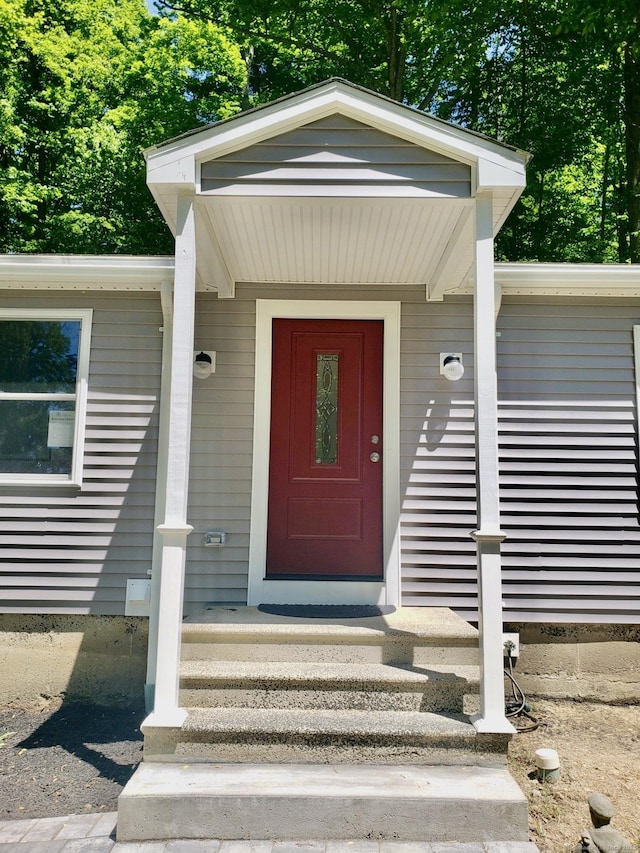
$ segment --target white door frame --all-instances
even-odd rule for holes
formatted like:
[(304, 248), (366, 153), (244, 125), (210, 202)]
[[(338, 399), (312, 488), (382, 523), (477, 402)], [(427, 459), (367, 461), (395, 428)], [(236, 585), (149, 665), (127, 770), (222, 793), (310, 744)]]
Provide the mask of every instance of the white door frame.
[[(249, 563), (248, 605), (258, 605), (264, 603), (369, 604), (399, 605), (400, 600), (399, 522), (400, 506), (400, 432), (399, 428), (400, 384), (400, 302), (293, 300), (260, 300), (256, 302), (256, 340), (253, 463)], [(384, 322), (383, 393), (383, 531), (384, 578), (381, 582), (272, 580), (265, 580), (270, 435), (272, 339), (272, 322), (274, 318), (380, 320)]]

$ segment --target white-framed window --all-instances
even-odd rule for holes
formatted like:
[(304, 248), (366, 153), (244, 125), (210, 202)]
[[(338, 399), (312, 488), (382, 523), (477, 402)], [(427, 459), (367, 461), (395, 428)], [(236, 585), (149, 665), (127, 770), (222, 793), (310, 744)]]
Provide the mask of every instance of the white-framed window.
[(85, 427), (92, 311), (88, 309), (0, 309), (0, 483), (49, 484), (80, 484), (82, 479), (82, 463)]

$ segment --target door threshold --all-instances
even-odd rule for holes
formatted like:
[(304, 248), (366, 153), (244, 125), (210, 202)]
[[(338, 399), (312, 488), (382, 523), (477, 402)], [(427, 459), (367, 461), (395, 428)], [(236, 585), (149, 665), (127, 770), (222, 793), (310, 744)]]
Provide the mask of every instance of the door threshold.
[(306, 573), (294, 574), (286, 573), (288, 574), (271, 573), (263, 579), (267, 582), (271, 580), (280, 581), (290, 581), (294, 582), (305, 581), (344, 582), (366, 582), (383, 583), (383, 578), (379, 575), (364, 575), (360, 574), (356, 575), (342, 574), (337, 575), (327, 574), (310, 574)]

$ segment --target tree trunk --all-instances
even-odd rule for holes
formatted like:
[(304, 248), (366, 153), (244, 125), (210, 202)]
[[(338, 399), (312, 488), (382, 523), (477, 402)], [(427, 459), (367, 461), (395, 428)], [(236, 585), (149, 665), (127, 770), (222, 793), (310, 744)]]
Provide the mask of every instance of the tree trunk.
[(626, 156), (626, 187), (630, 259), (632, 263), (640, 263), (640, 48), (634, 44), (626, 44), (624, 55), (624, 113)]
[(521, 65), (521, 85), (519, 110), (520, 114), (519, 119), (519, 131), (520, 139), (524, 139), (526, 131), (528, 97), (527, 80), (528, 75), (527, 54), (527, 46), (525, 32), (524, 28), (520, 28), (520, 35)]
[(542, 171), (539, 178), (539, 186), (536, 228), (534, 243), (535, 249), (536, 260), (541, 261), (543, 237), (544, 236), (543, 231), (542, 220), (546, 173)]
[(242, 54), (246, 68), (246, 73), (245, 84), (243, 89), (242, 104), (242, 110), (245, 111), (251, 107), (250, 96), (251, 88), (251, 84), (254, 68), (255, 48), (252, 44), (243, 49)]
[(402, 102), (404, 94), (405, 52), (402, 35), (402, 23), (394, 2), (392, 3), (389, 12), (389, 19), (387, 29), (388, 65), (389, 96), (396, 101)]
[(611, 146), (611, 142), (607, 138), (603, 161), (603, 168), (600, 211), (600, 227), (599, 232), (602, 245), (604, 247), (606, 232), (607, 210), (607, 199), (609, 179), (609, 169)]

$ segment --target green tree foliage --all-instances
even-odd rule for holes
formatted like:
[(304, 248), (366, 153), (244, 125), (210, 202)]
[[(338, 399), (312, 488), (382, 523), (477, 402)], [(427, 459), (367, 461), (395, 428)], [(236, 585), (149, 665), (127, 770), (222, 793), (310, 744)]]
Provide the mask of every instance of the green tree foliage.
[(577, 28), (564, 32), (561, 25), (563, 12), (554, 0), (547, 3), (503, 5), (485, 38), (485, 56), (458, 76), (455, 87), (447, 84), (440, 89), (435, 109), (441, 115), (531, 152), (533, 157), (528, 169), (528, 188), (498, 239), (498, 257), (511, 260), (607, 262), (628, 260), (625, 166), (625, 126), (620, 108), (623, 86), (619, 54), (605, 41), (586, 38)]
[(249, 72), (249, 98), (262, 102), (334, 75), (340, 76), (533, 153), (527, 190), (499, 239), (499, 257), (514, 260), (577, 261), (640, 260), (636, 243), (640, 217), (640, 169), (640, 109), (638, 76), (638, 0), (618, 0), (604, 5), (600, 0), (485, 0), (419, 0), (166, 0), (165, 6), (230, 28), (242, 49)]
[(172, 20), (151, 17), (140, 0), (0, 0), (0, 60), (4, 71), (0, 87), (0, 248), (5, 251), (102, 253), (107, 252), (171, 252), (172, 240), (145, 186), (142, 149), (202, 123), (226, 117), (239, 109), (245, 85), (245, 66), (238, 50), (215, 24), (179, 18)]
[(212, 21), (231, 30), (242, 50), (249, 71), (248, 88), (252, 101), (265, 102), (333, 76), (338, 76), (423, 109), (428, 107), (440, 81), (452, 78), (455, 67), (482, 57), (482, 35), (488, 28), (481, 15), (460, 10), (455, 4), (410, 0), (163, 0), (165, 10), (180, 11), (196, 19)]
[[(612, 0), (606, 4), (597, 0), (565, 0), (562, 6), (558, 31), (560, 35), (576, 33), (585, 41), (590, 50), (605, 50), (610, 59), (610, 66), (622, 82), (613, 94), (620, 104), (621, 122), (624, 128), (625, 187), (624, 195), (627, 224), (623, 239), (628, 242), (628, 254), (633, 263), (640, 263), (640, 7), (637, 0)], [(624, 247), (621, 242), (621, 256)]]
[(265, 102), (335, 75), (533, 153), (527, 190), (498, 239), (498, 257), (511, 260), (640, 262), (640, 42), (638, 0), (474, 0), (196, 0), (166, 0), (164, 17), (151, 17), (140, 0), (0, 0), (0, 60), (4, 72), (0, 82), (0, 238), (4, 251), (171, 252), (172, 241), (144, 185), (144, 147), (251, 105)]

